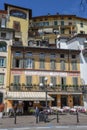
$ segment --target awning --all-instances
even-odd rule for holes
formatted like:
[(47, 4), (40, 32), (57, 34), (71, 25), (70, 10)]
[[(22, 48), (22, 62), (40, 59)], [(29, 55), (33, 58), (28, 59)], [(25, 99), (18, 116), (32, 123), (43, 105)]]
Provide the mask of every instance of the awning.
[[(31, 101), (45, 101), (46, 99), (46, 93), (44, 92), (7, 92), (7, 94), (6, 98), (9, 100), (18, 100)], [(47, 100), (49, 101), (54, 100), (51, 96), (47, 95)]]

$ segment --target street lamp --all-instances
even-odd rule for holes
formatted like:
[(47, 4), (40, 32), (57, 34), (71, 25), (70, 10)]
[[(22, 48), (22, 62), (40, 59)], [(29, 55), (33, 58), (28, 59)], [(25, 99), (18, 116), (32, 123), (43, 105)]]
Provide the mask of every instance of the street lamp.
[(44, 88), (45, 90), (46, 97), (45, 102), (45, 106), (47, 109), (47, 82), (48, 78), (46, 76), (44, 79), (44, 83), (40, 83), (40, 87)]
[(46, 96), (46, 110), (47, 108), (47, 82), (48, 78), (46, 76), (44, 79), (45, 83), (44, 86), (45, 84), (45, 88)]
[[(44, 88), (45, 90), (46, 97), (45, 104), (46, 110), (48, 105), (47, 102), (47, 91), (48, 93), (47, 88), (47, 82), (48, 78), (46, 76), (44, 79), (44, 83), (40, 83), (40, 87)], [(49, 86), (52, 87), (53, 87), (53, 83), (50, 83)]]

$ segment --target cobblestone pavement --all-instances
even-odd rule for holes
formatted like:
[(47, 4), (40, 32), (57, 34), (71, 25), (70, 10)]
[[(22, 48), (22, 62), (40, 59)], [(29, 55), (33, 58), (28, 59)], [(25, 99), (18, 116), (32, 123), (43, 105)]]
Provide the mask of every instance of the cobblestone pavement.
[(70, 115), (69, 113), (64, 115), (60, 115), (58, 116), (59, 118), (59, 123), (58, 120), (57, 115), (49, 115), (48, 120), (49, 122), (40, 121), (39, 123), (39, 120), (37, 124), (36, 122), (36, 118), (33, 114), (33, 116), (17, 116), (16, 123), (15, 125), (15, 118), (11, 117), (11, 118), (8, 117), (0, 118), (0, 128), (11, 128), (26, 127), (30, 127), (34, 126), (32, 127), (41, 126), (50, 126), (50, 125), (54, 126), (61, 125), (61, 126), (66, 125), (87, 125), (87, 115), (85, 114), (79, 113), (79, 121), (77, 124), (77, 116), (75, 115)]

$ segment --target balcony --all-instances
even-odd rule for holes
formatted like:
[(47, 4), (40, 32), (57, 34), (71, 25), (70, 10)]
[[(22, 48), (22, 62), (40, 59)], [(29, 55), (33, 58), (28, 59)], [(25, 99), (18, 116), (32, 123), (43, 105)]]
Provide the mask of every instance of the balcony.
[[(47, 85), (47, 91), (50, 93), (55, 93), (56, 91), (57, 95), (59, 93), (60, 94), (64, 93), (62, 94), (66, 93), (64, 94), (72, 93), (73, 94), (82, 93), (82, 87), (81, 86), (77, 86), (69, 85), (70, 86), (66, 85), (62, 85), (64, 86), (57, 85), (53, 86)], [(9, 90), (12, 91), (44, 91), (44, 88), (42, 87), (38, 84), (27, 84), (21, 83), (23, 84), (18, 83), (20, 84), (15, 84), (11, 83)]]
[(13, 41), (13, 45), (16, 46), (22, 46), (22, 41)]

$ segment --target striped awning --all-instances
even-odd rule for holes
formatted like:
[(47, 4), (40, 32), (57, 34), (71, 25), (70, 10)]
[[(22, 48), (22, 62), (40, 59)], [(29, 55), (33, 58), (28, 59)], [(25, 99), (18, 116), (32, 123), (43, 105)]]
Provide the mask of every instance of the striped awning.
[[(7, 94), (6, 98), (9, 100), (18, 100), (31, 101), (45, 101), (46, 99), (46, 93), (44, 92), (7, 92)], [(47, 95), (47, 100), (49, 101), (54, 100), (51, 96)]]

